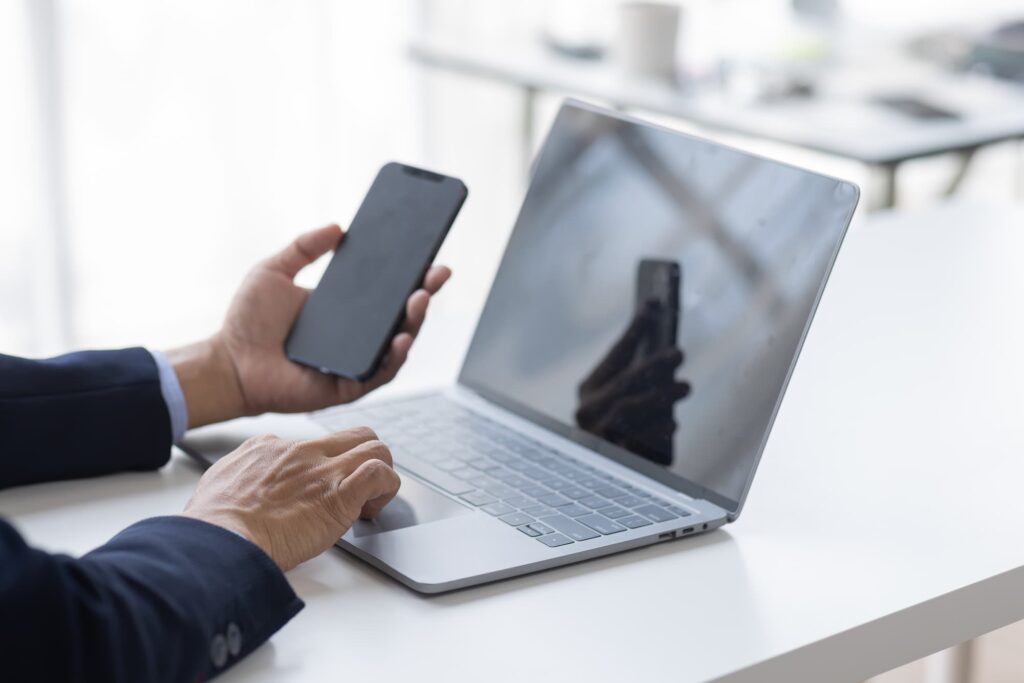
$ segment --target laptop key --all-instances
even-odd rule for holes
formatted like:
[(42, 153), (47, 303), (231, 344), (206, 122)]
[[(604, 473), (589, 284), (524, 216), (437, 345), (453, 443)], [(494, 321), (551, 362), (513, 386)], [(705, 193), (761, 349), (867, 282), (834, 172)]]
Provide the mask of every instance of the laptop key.
[(551, 493), (549, 494), (538, 497), (538, 501), (543, 504), (553, 507), (558, 507), (571, 504), (574, 501), (557, 493)]
[(526, 495), (537, 498), (550, 494), (550, 490), (542, 486), (531, 484), (531, 485), (520, 487), (520, 491)]
[(614, 499), (614, 502), (619, 505), (625, 507), (636, 507), (636, 506), (649, 504), (647, 501), (633, 495), (629, 495)]
[(550, 478), (538, 479), (539, 483), (553, 490), (557, 491), (569, 488), (573, 485), (572, 484), (562, 479), (555, 477), (548, 477)]
[(553, 529), (544, 524), (540, 522), (534, 521), (527, 526), (540, 534), (546, 534), (553, 533)]
[(613, 499), (627, 495), (625, 491), (613, 486), (606, 486), (594, 490), (595, 493), (606, 498)]
[(556, 512), (559, 513), (564, 514), (570, 517), (577, 517), (592, 513), (592, 510), (576, 503), (575, 503), (557, 508)]
[(475, 487), (462, 480), (413, 458), (404, 458), (396, 462), (399, 466), (420, 477), (449, 493), (455, 495), (460, 495), (472, 491)]
[(608, 535), (620, 532), (625, 531), (625, 527), (598, 514), (592, 514), (576, 518), (579, 522), (604, 535)]
[(514, 507), (519, 508), (532, 505), (534, 503), (533, 499), (523, 495), (512, 495), (504, 498), (504, 502)]
[(592, 494), (589, 490), (577, 486), (573, 486), (565, 489), (559, 492), (565, 496), (574, 499), (579, 499), (586, 498)]
[(540, 536), (541, 532), (531, 528), (529, 525), (519, 526), (518, 529), (519, 531), (529, 536), (534, 537)]
[(536, 538), (539, 541), (550, 547), (557, 547), (569, 544), (573, 542), (571, 539), (561, 534), (555, 533), (551, 534), (543, 535)]
[(453, 471), (464, 467), (464, 463), (455, 459), (448, 459), (434, 464), (435, 466), (445, 471)]
[(480, 456), (467, 459), (467, 462), (470, 466), (482, 471), (488, 471), (496, 469), (499, 467), (498, 463), (488, 458)]
[(480, 506), (496, 502), (496, 500), (493, 496), (481, 491), (474, 491), (460, 496), (461, 499), (476, 506)]
[(582, 541), (600, 537), (600, 534), (585, 526), (567, 517), (558, 515), (543, 518), (539, 521), (544, 523), (575, 541)]
[(651, 505), (649, 504), (636, 508), (635, 512), (639, 513), (649, 518), (655, 522), (662, 522), (677, 518), (676, 515), (656, 505)]
[(579, 500), (578, 502), (592, 509), (598, 509), (609, 505), (609, 501), (603, 497), (591, 495)]
[(532, 516), (537, 517), (555, 513), (553, 509), (543, 505), (533, 505), (521, 508), (521, 511)]
[(512, 512), (512, 513), (501, 516), (499, 518), (508, 525), (518, 527), (534, 521), (532, 517), (518, 512)]
[(651, 525), (651, 522), (645, 518), (639, 515), (631, 514), (632, 515), (615, 520), (619, 523), (631, 529), (633, 529), (645, 526)]
[(612, 506), (610, 507), (602, 508), (598, 510), (599, 513), (611, 519), (617, 519), (631, 515), (633, 512), (617, 506)]
[(480, 487), (492, 495), (498, 498), (502, 498), (514, 495), (518, 492), (514, 489), (505, 485), (495, 481), (488, 482)]
[(691, 512), (682, 508), (678, 506), (673, 505), (669, 505), (666, 509), (674, 513), (680, 517), (686, 517), (691, 515)]
[(516, 511), (513, 507), (501, 502), (496, 502), (483, 505), (479, 508), (490, 514), (496, 516), (502, 516)]

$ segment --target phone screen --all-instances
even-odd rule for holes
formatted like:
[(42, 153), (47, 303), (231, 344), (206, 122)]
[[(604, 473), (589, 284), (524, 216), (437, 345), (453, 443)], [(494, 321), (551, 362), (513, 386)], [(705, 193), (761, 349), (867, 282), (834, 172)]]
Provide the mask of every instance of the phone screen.
[(407, 297), (420, 286), (424, 275), (467, 196), (466, 186), (458, 179), (396, 163), (389, 163), (380, 170), (319, 283), (300, 312), (286, 343), (287, 354), (292, 360), (336, 375), (363, 380), (374, 373), (403, 318)]

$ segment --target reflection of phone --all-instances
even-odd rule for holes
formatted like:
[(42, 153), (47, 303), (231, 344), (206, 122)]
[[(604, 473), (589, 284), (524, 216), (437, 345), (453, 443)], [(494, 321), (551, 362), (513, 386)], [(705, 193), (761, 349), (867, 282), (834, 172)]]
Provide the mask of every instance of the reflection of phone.
[(337, 375), (360, 380), (370, 377), (376, 370), (403, 318), (407, 299), (418, 287), (467, 196), (467, 189), (460, 180), (396, 163), (388, 163), (380, 170), (320, 281), (301, 311), (286, 342), (286, 353), (291, 360)]
[(651, 337), (651, 347), (646, 351), (649, 353), (677, 347), (677, 333), (680, 315), (681, 267), (677, 262), (664, 260), (645, 259), (640, 262), (637, 276), (636, 299), (636, 309), (638, 313), (645, 307), (653, 304), (655, 308), (655, 322)]

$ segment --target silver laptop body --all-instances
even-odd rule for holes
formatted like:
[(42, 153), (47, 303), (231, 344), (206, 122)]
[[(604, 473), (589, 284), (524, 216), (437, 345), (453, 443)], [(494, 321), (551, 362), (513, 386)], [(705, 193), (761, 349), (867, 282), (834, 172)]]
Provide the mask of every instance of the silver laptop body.
[(369, 424), (390, 447), (404, 481), (400, 494), (375, 521), (359, 521), (337, 544), (417, 591), (435, 594), (716, 529), (739, 515), (806, 332), (860, 194), (854, 185), (576, 102), (567, 102), (560, 110), (535, 164), (533, 178), (455, 386), (442, 392), (328, 410), (310, 416), (322, 430)]

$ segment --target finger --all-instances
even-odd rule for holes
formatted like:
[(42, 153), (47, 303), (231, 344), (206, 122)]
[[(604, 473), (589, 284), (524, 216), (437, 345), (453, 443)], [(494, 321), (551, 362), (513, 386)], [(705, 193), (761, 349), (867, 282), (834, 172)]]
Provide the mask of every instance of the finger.
[(452, 272), (447, 266), (432, 266), (427, 272), (424, 277), (422, 287), (427, 290), (429, 294), (436, 294), (451, 276)]
[(610, 389), (611, 393), (620, 394), (635, 394), (653, 386), (657, 387), (674, 381), (674, 373), (681, 363), (681, 352), (677, 349), (667, 349), (644, 360), (634, 368), (618, 377), (612, 384)]
[(394, 379), (398, 372), (406, 361), (413, 342), (413, 336), (405, 331), (394, 337), (389, 350), (374, 376), (367, 380), (362, 385), (363, 394), (371, 391)]
[(384, 462), (390, 466), (393, 465), (392, 455), (389, 448), (382, 442), (378, 440), (372, 440), (361, 443), (347, 451), (330, 458), (326, 464), (339, 479), (349, 475), (354, 471), (364, 462), (375, 459)]
[(425, 319), (430, 300), (430, 294), (424, 289), (419, 289), (410, 296), (406, 304), (406, 313), (402, 327), (402, 331), (407, 332), (414, 337), (417, 335)]
[[(581, 404), (576, 414), (577, 420), (580, 424), (593, 424), (604, 420), (611, 412), (614, 405), (623, 400), (652, 390), (662, 397), (674, 397), (679, 391), (675, 386), (674, 373), (682, 361), (682, 351), (673, 348), (664, 350), (645, 359), (635, 367), (614, 377), (598, 390), (585, 391), (587, 398)], [(688, 394), (689, 385), (685, 386)]]
[(307, 232), (300, 235), (281, 251), (265, 260), (266, 267), (284, 275), (290, 279), (294, 278), (300, 270), (337, 246), (343, 235), (339, 226), (332, 224), (319, 229)]
[(636, 350), (644, 339), (649, 333), (654, 321), (653, 311), (650, 306), (644, 306), (633, 318), (624, 333), (613, 345), (591, 374), (583, 383), (580, 388), (584, 391), (590, 391), (604, 384), (626, 368), (633, 360)]
[(343, 519), (354, 520), (359, 514), (374, 514), (395, 497), (400, 486), (400, 480), (396, 472), (385, 463), (379, 460), (369, 460), (364, 462), (349, 475), (339, 482), (336, 488), (336, 503)]
[(368, 500), (364, 505), (359, 516), (364, 519), (374, 519), (383, 509), (383, 508), (395, 498), (401, 486), (401, 479), (397, 471), (392, 468), (391, 470), (394, 480), (394, 488), (386, 494)]
[(312, 452), (325, 457), (333, 457), (347, 452), (361, 444), (379, 440), (376, 434), (370, 427), (361, 426), (342, 430), (303, 442), (302, 446)]

